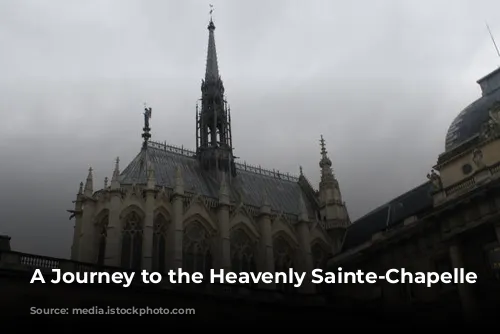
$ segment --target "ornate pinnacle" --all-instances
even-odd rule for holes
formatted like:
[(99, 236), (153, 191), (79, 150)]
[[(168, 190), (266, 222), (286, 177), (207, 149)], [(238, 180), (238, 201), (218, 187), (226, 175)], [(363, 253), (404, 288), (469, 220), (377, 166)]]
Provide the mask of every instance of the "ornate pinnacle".
[(147, 147), (147, 143), (148, 141), (151, 137), (150, 131), (151, 129), (149, 125), (149, 120), (151, 119), (152, 115), (152, 109), (150, 106), (149, 109), (145, 103), (144, 110), (144, 114), (143, 112), (144, 118), (144, 123), (143, 132), (142, 136), (144, 140), (143, 147), (145, 148)]
[(323, 137), (323, 135), (321, 135), (320, 143), (321, 147), (321, 154), (325, 159), (327, 155), (326, 147), (325, 142), (325, 141)]
[(117, 180), (119, 176), (119, 164), (120, 160), (118, 156), (115, 161), (115, 166), (112, 177), (112, 181), (115, 180)]

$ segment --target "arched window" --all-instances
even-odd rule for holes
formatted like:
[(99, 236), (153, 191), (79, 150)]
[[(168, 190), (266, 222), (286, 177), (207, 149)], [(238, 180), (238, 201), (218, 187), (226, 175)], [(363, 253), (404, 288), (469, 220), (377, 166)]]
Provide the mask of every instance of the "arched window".
[(166, 235), (168, 222), (163, 214), (158, 214), (155, 218), (154, 222), (153, 241), (152, 258), (152, 262), (153, 270), (162, 273), (166, 272)]
[(109, 216), (106, 214), (102, 219), (98, 221), (96, 225), (97, 247), (97, 256), (96, 263), (99, 265), (104, 265), (106, 248), (107, 234), (107, 230), (109, 222)]
[(121, 261), (122, 267), (135, 270), (141, 270), (143, 231), (143, 221), (137, 212), (132, 211), (125, 217), (122, 240), (122, 248)]
[[(287, 241), (281, 236), (279, 236), (274, 239), (273, 243), (273, 247), (275, 266), (275, 272), (288, 272), (289, 270), (294, 268), (294, 253), (293, 249)], [(276, 286), (277, 290), (287, 293), (295, 292), (296, 290), (293, 284), (280, 282)]]
[[(311, 250), (313, 261), (313, 269), (321, 269), (325, 270), (326, 268), (327, 261), (328, 257), (328, 253), (325, 250), (319, 243), (315, 243), (312, 247)], [(316, 284), (316, 291), (319, 293), (324, 293), (326, 285), (324, 284)]]
[[(244, 272), (251, 273), (249, 272), (257, 273), (255, 251), (256, 245), (249, 236), (243, 229), (237, 229), (231, 232), (230, 240), (230, 244), (231, 262), (232, 271), (236, 273)], [(249, 286), (254, 287), (255, 285), (252, 281)]]
[(197, 272), (203, 273), (204, 277), (208, 277), (212, 268), (212, 255), (210, 245), (211, 238), (206, 228), (199, 222), (196, 221), (189, 224), (184, 230), (183, 249), (183, 270), (190, 273)]

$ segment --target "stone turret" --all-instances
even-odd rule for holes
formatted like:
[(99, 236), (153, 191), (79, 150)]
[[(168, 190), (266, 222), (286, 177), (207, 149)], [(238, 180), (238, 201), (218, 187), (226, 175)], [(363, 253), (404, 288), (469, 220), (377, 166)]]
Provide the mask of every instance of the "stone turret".
[(88, 197), (91, 197), (93, 193), (93, 171), (92, 167), (90, 167), (88, 173), (88, 174), (85, 185), (84, 191), (84, 195)]
[(320, 217), (327, 232), (332, 242), (332, 250), (334, 254), (340, 251), (343, 238), (346, 229), (350, 223), (345, 203), (343, 202), (338, 182), (334, 175), (332, 168), (332, 163), (327, 154), (325, 141), (321, 135), (321, 159), (319, 163), (321, 170), (321, 180), (319, 186), (319, 191)]

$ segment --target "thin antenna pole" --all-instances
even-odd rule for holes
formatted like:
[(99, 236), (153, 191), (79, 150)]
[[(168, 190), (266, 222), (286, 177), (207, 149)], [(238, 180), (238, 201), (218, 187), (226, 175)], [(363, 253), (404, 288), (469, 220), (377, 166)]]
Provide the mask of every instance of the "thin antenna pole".
[(489, 26), (487, 22), (486, 21), (486, 26), (490, 35), (492, 41), (495, 48), (497, 54), (500, 59), (500, 52), (498, 47), (496, 43), (493, 35)]

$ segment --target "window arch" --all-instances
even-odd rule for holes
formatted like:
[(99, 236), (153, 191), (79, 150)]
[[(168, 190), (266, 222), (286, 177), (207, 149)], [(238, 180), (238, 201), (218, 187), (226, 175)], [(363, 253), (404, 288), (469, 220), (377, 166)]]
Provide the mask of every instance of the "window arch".
[(125, 216), (122, 239), (122, 248), (121, 261), (122, 267), (135, 270), (140, 270), (141, 265), (143, 234), (143, 219), (136, 211), (132, 211)]
[(166, 239), (168, 220), (164, 215), (160, 213), (156, 216), (154, 221), (153, 238), (152, 261), (153, 270), (162, 273), (166, 272)]
[(210, 244), (211, 238), (207, 229), (198, 221), (194, 221), (185, 227), (183, 241), (183, 270), (190, 273), (197, 272), (203, 273), (207, 278), (212, 268), (212, 256)]
[[(256, 256), (255, 250), (256, 246), (248, 234), (243, 229), (239, 228), (231, 232), (230, 241), (230, 245), (231, 263), (232, 271), (236, 273), (244, 272), (251, 273), (249, 272), (257, 273), (256, 262)], [(254, 287), (255, 285), (252, 281), (249, 286)]]
[[(275, 272), (288, 272), (289, 270), (294, 268), (294, 251), (289, 242), (282, 236), (277, 236), (273, 241), (273, 248), (275, 268)], [(287, 293), (295, 292), (296, 290), (293, 284), (285, 283), (281, 282), (276, 285), (277, 290)]]
[(98, 220), (95, 227), (96, 229), (96, 238), (97, 252), (97, 256), (96, 261), (97, 265), (104, 265), (107, 240), (107, 230), (109, 222), (109, 215), (105, 213), (105, 216)]

